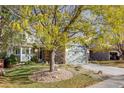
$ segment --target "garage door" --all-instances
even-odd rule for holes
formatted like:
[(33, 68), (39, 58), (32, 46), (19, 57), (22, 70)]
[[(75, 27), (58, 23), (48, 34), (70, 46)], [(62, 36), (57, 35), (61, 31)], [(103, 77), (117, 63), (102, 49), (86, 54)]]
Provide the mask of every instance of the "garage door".
[(74, 45), (70, 47), (69, 47), (66, 52), (66, 59), (67, 63), (74, 64), (81, 64), (86, 63), (87, 57), (86, 52), (86, 48), (81, 46)]

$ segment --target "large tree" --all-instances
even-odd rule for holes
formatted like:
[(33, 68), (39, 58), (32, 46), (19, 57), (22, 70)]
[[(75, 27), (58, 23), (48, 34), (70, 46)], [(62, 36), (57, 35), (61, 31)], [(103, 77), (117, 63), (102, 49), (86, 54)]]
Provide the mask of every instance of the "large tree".
[[(39, 42), (43, 43), (40, 45), (45, 48), (47, 50), (51, 51), (50, 72), (54, 71), (55, 63), (55, 59), (56, 51), (59, 49), (63, 49), (67, 48), (67, 43), (74, 42), (82, 44), (87, 44), (87, 45), (91, 42), (92, 36), (93, 38), (95, 34), (96, 35), (95, 27), (91, 26), (92, 25), (90, 21), (84, 20), (83, 15), (84, 17), (83, 11), (89, 9), (88, 6), (20, 6), (20, 8), (16, 10), (17, 12), (13, 13), (19, 17), (19, 19), (17, 19), (13, 20), (10, 26), (16, 31), (25, 31), (30, 33), (30, 31), (34, 31), (34, 32), (38, 38)], [(79, 33), (80, 32), (84, 35), (81, 37), (75, 36), (75, 34)]]

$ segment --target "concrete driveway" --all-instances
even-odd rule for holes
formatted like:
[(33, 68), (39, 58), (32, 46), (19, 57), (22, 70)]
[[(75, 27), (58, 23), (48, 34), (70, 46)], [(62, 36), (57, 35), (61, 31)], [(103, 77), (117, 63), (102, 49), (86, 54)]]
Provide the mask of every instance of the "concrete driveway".
[(124, 76), (115, 76), (117, 77), (112, 77), (108, 79), (98, 83), (94, 85), (87, 87), (90, 88), (124, 88)]
[(82, 65), (83, 68), (91, 71), (96, 72), (94, 73), (102, 72), (103, 75), (106, 75), (110, 77), (109, 79), (105, 80), (94, 85), (87, 87), (90, 88), (124, 88), (124, 68), (120, 68), (108, 66), (103, 66), (96, 64), (85, 64), (87, 65)]
[(87, 65), (82, 65), (83, 68), (89, 70), (94, 71), (96, 73), (100, 71), (101, 73), (102, 71), (102, 74), (113, 76), (117, 76), (124, 75), (124, 68), (121, 68), (109, 66), (103, 66), (96, 64), (85, 64)]

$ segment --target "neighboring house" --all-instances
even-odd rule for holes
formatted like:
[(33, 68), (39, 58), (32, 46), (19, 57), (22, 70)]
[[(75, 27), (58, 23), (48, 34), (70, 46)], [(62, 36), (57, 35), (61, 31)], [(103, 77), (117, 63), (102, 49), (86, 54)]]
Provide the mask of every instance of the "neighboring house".
[(104, 52), (106, 51), (102, 52), (96, 52), (90, 51), (90, 53), (89, 60), (92, 61), (100, 61), (113, 60), (119, 60), (119, 56), (120, 56), (119, 52), (115, 50), (111, 50), (113, 51)]

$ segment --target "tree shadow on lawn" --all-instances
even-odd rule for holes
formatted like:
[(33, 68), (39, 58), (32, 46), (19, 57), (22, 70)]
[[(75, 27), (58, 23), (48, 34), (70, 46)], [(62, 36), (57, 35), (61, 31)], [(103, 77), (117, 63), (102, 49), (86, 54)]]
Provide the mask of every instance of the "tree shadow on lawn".
[(28, 79), (29, 74), (30, 76), (34, 71), (41, 70), (41, 68), (36, 68), (38, 69), (34, 68), (17, 68), (19, 69), (15, 69), (8, 71), (6, 75), (4, 76), (7, 78), (9, 78), (9, 82), (12, 83), (25, 84), (30, 84), (33, 82)]
[(37, 71), (41, 71), (47, 68), (48, 70), (48, 67), (38, 66), (24, 66), (26, 67), (13, 68), (6, 71), (6, 75), (4, 76), (4, 80), (11, 85), (6, 85), (6, 83), (4, 84), (8, 87), (28, 87), (26, 88), (30, 87), (35, 88), (33, 87), (37, 88), (35, 87), (43, 88), (41, 87), (48, 88), (52, 87), (55, 88), (70, 88), (75, 87), (73, 88), (78, 87), (76, 88), (81, 87), (85, 87), (99, 81), (100, 80), (96, 80), (94, 79), (89, 75), (84, 73), (80, 74), (76, 75), (78, 74), (74, 75), (74, 77), (73, 78), (66, 80), (61, 80), (63, 81), (49, 83), (37, 82), (32, 81), (27, 77), (30, 75), (34, 72)]
[(21, 73), (20, 74), (10, 75), (4, 77), (9, 78), (9, 82), (11, 83), (24, 84), (31, 84), (32, 83), (28, 78), (28, 76), (31, 74), (29, 73), (24, 72), (26, 71), (21, 71)]
[(88, 86), (86, 85), (90, 83), (93, 84), (91, 83), (95, 81), (92, 81), (92, 77), (86, 74), (81, 74), (77, 75), (70, 79), (57, 82), (47, 83), (38, 82), (34, 82), (30, 80), (29, 80), (28, 76), (32, 74), (30, 73), (24, 72), (28, 70), (26, 69), (27, 70), (23, 69), (24, 70), (21, 69), (18, 74), (16, 73), (15, 75), (7, 76), (5, 76), (9, 78), (9, 82), (12, 84), (13, 82), (13, 84), (17, 84), (18, 86), (17, 87), (21, 86), (22, 84), (22, 86), (26, 84), (28, 86), (29, 85), (33, 87), (33, 85), (30, 84), (37, 84), (34, 86), (40, 87), (57, 87), (55, 88), (59, 87), (57, 88), (61, 87), (65, 88), (63, 87), (69, 87), (67, 88), (72, 87), (84, 87)]

